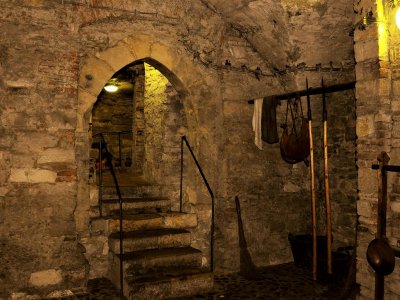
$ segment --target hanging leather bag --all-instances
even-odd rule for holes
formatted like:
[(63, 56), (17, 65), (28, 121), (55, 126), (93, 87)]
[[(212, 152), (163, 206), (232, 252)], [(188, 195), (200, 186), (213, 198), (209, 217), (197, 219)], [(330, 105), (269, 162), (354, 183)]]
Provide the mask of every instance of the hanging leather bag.
[[(287, 105), (285, 123), (282, 127), (283, 131), (280, 142), (280, 150), (282, 158), (288, 163), (293, 164), (303, 161), (308, 165), (307, 157), (309, 156), (310, 152), (309, 136), (308, 125), (308, 120), (303, 116), (303, 112), (300, 98), (297, 98), (292, 102), (291, 98), (287, 100)], [(291, 119), (292, 119), (291, 126), (289, 126), (288, 121), (288, 113), (290, 109)]]

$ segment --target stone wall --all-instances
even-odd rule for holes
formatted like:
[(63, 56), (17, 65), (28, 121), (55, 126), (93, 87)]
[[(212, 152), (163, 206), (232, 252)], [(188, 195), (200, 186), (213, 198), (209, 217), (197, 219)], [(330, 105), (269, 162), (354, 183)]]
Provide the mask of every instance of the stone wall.
[[(384, 150), (391, 158), (388, 164), (399, 165), (398, 120), (399, 109), (398, 86), (398, 48), (400, 35), (394, 21), (395, 10), (390, 8), (390, 3), (379, 1), (359, 1), (355, 7), (358, 13), (355, 25), (355, 50), (357, 65), (357, 137), (359, 197), (357, 204), (358, 216), (359, 214), (357, 261), (357, 281), (361, 286), (360, 299), (374, 299), (374, 273), (366, 259), (366, 252), (368, 245), (375, 237), (377, 229), (377, 208), (378, 188), (376, 171), (371, 170), (371, 165), (377, 162), (377, 156)], [(391, 246), (398, 246), (399, 235), (398, 228), (398, 179), (396, 174), (389, 174), (388, 183), (387, 237)], [(393, 273), (385, 278), (385, 298), (392, 299), (399, 299), (400, 291), (398, 281), (400, 272), (397, 265)], [(379, 20), (376, 24), (373, 20)]]
[(133, 132), (133, 140), (132, 157), (133, 161), (132, 172), (142, 175), (143, 174), (145, 158), (145, 137), (146, 135), (144, 107), (144, 100), (145, 78), (145, 72), (144, 63), (140, 63), (133, 66), (134, 71), (135, 69), (134, 93), (134, 97), (133, 101), (134, 103)]
[(77, 82), (79, 69), (78, 44), (74, 27), (74, 10), (46, 8), (36, 5), (29, 6), (21, 3), (18, 9), (11, 3), (5, 3), (1, 13), (3, 34), (2, 38), (0, 72), (1, 113), (0, 170), (0, 237), (0, 263), (2, 267), (0, 273), (0, 298), (7, 297), (8, 292), (27, 289), (37, 290), (59, 287), (69, 287), (78, 286), (85, 282), (88, 269), (83, 254), (84, 248), (80, 246), (74, 214), (76, 208), (77, 180), (77, 165), (75, 157), (75, 139), (77, 96)]
[[(343, 51), (350, 55), (352, 44), (339, 33), (306, 27), (293, 32), (294, 21), (286, 20), (274, 25), (274, 36), (281, 31), (293, 36), (293, 40), (284, 43), (271, 57), (279, 56), (279, 67), (287, 60), (289, 68), (276, 71), (262, 53), (271, 47), (256, 47), (250, 42), (257, 27), (240, 28), (238, 18), (233, 23), (203, 1), (122, 1), (118, 0), (78, 1), (38, 1), (5, 3), (0, 13), (4, 21), (0, 59), (1, 126), (0, 155), (0, 252), (8, 254), (0, 256), (0, 262), (10, 275), (0, 277), (0, 298), (13, 291), (42, 290), (84, 285), (88, 277), (104, 276), (106, 270), (107, 242), (90, 227), (90, 201), (89, 168), (91, 137), (90, 125), (93, 106), (107, 81), (120, 69), (136, 61), (148, 61), (166, 77), (172, 86), (167, 86), (167, 97), (158, 128), (165, 126), (168, 130), (157, 137), (163, 146), (154, 153), (162, 153), (162, 176), (168, 178), (177, 162), (179, 137), (183, 134), (187, 136), (216, 195), (216, 272), (238, 271), (239, 254), (234, 196), (239, 195), (242, 205), (242, 215), (250, 251), (256, 264), (260, 266), (275, 264), (292, 260), (287, 239), (288, 232), (307, 231), (310, 226), (308, 193), (309, 171), (303, 164), (287, 165), (280, 160), (278, 145), (267, 146), (261, 151), (254, 146), (251, 125), (252, 108), (246, 100), (304, 88), (304, 77), (308, 75), (311, 86), (318, 86), (322, 72), (330, 84), (350, 79), (352, 68), (337, 72), (339, 60), (327, 61), (333, 45), (320, 42), (312, 51), (325, 53), (320, 57), (321, 69), (306, 51), (306, 44), (301, 44), (300, 50), (286, 48), (297, 43), (295, 38), (301, 31), (308, 32), (315, 42), (321, 32), (337, 43), (343, 43)], [(352, 165), (354, 126), (351, 112), (353, 98), (351, 93), (328, 96), (338, 100), (329, 108), (336, 119), (330, 118), (330, 126), (337, 133), (330, 135), (332, 170), (332, 191), (340, 198), (334, 208), (335, 236), (345, 244), (351, 241), (351, 222), (340, 216), (352, 213), (355, 190)], [(196, 169), (187, 161), (185, 196), (190, 204), (184, 208), (198, 213), (199, 225), (194, 236), (194, 246), (204, 250), (204, 265), (209, 263), (210, 198)], [(353, 10), (343, 1), (338, 1), (331, 12), (311, 6), (302, 8), (320, 25), (326, 16), (337, 17), (340, 10)], [(170, 182), (174, 189), (167, 192), (176, 195), (177, 180)], [(285, 107), (284, 103), (278, 109), (279, 123)], [(315, 124), (315, 137), (320, 137), (319, 125)], [(316, 119), (320, 113), (320, 105), (315, 107)], [(305, 23), (308, 14), (301, 14)], [(290, 221), (282, 223), (283, 215)], [(88, 260), (100, 263), (88, 265)]]
[[(264, 68), (259, 80), (255, 77), (232, 71), (233, 66), (238, 66), (252, 62), (254, 67), (262, 63), (250, 43), (245, 43), (233, 29), (225, 34), (226, 45), (224, 55), (230, 53), (231, 71), (223, 74), (223, 93), (224, 137), (221, 200), (218, 211), (220, 222), (217, 233), (223, 237), (217, 248), (222, 270), (236, 270), (239, 266), (239, 259), (232, 261), (231, 257), (239, 257), (238, 240), (227, 237), (237, 236), (237, 218), (235, 210), (234, 198), (237, 194), (242, 203), (242, 216), (249, 249), (252, 256), (257, 265), (277, 264), (293, 260), (287, 233), (311, 233), (311, 221), (310, 170), (302, 163), (291, 165), (285, 163), (281, 158), (278, 144), (270, 145), (264, 143), (263, 151), (254, 146), (254, 135), (251, 125), (253, 108), (246, 100), (298, 90), (304, 90), (307, 76), (310, 87), (319, 87), (323, 76), (326, 85), (349, 82), (354, 81), (354, 58), (352, 37), (348, 35), (352, 25), (352, 4), (344, 1), (304, 2), (282, 1), (286, 17), (287, 27), (284, 34), (289, 34), (292, 43), (286, 69), (281, 70), (281, 77), (272, 76)], [(353, 90), (327, 95), (328, 123), (328, 139), (330, 186), (332, 214), (333, 248), (355, 245), (356, 227), (357, 172), (355, 162), (355, 96)], [(322, 108), (321, 96), (314, 96), (310, 98), (312, 104), (317, 206), (318, 234), (325, 234), (326, 222), (323, 157)], [(283, 100), (277, 109), (278, 129), (279, 137), (283, 132), (278, 126), (284, 122), (287, 101)], [(306, 115), (306, 99), (302, 98), (303, 108)], [(332, 31), (348, 33), (332, 35)], [(337, 53), (332, 54), (332, 48), (339, 49)]]
[(144, 107), (146, 126), (146, 138), (145, 147), (146, 151), (145, 164), (145, 170), (144, 174), (150, 179), (162, 185), (164, 193), (172, 200), (174, 210), (179, 210), (180, 169), (181, 141), (181, 137), (188, 132), (185, 110), (182, 100), (175, 89), (165, 76), (158, 70), (149, 64), (145, 64), (145, 84)]

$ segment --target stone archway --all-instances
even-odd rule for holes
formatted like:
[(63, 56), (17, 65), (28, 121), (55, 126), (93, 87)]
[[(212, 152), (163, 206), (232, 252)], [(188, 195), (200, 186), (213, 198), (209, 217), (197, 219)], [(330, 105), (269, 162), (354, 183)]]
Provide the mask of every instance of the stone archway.
[[(206, 77), (207, 73), (194, 64), (193, 60), (184, 53), (180, 53), (173, 45), (168, 45), (155, 41), (154, 37), (146, 36), (135, 36), (123, 39), (114, 46), (103, 51), (88, 55), (82, 65), (80, 72), (78, 91), (77, 125), (76, 132), (76, 153), (78, 180), (77, 206), (75, 212), (75, 218), (77, 230), (86, 249), (91, 249), (100, 254), (101, 258), (87, 257), (91, 266), (90, 277), (104, 276), (107, 268), (107, 240), (92, 235), (90, 226), (91, 208), (97, 201), (97, 191), (88, 184), (89, 172), (89, 159), (91, 135), (90, 125), (93, 106), (107, 81), (120, 69), (134, 62), (143, 61), (153, 66), (161, 72), (175, 88), (182, 100), (185, 113), (187, 119), (188, 135), (201, 139), (208, 125), (204, 125), (204, 121), (198, 121), (198, 111), (211, 104), (206, 103), (211, 99), (203, 96), (210, 93), (207, 87), (209, 83)], [(208, 146), (213, 145), (214, 141), (210, 140)], [(207, 245), (202, 246), (207, 249)]]
[(136, 36), (126, 38), (113, 47), (101, 52), (97, 52), (95, 55), (91, 54), (87, 57), (83, 66), (80, 71), (78, 99), (78, 115), (77, 132), (83, 132), (88, 130), (89, 122), (89, 115), (94, 103), (97, 101), (97, 97), (105, 84), (113, 74), (125, 66), (135, 61), (143, 60), (154, 66), (162, 72), (181, 94), (186, 96), (190, 95), (189, 91), (189, 87), (193, 85), (199, 85), (199, 83), (204, 81), (199, 72), (190, 72), (196, 66), (172, 47), (155, 41), (150, 36)]

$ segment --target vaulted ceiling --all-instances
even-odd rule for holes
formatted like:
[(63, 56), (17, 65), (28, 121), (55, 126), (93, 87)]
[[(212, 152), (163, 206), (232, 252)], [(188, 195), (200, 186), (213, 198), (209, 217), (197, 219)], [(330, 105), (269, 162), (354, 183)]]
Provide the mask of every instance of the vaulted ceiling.
[(211, 7), (221, 14), (234, 28), (241, 32), (242, 36), (247, 39), (254, 48), (265, 60), (271, 64), (271, 67), (282, 68), (286, 63), (287, 55), (284, 53), (290, 49), (289, 37), (286, 31), (287, 25), (286, 14), (282, 6), (281, 1), (273, 0), (203, 0), (210, 7)]
[[(345, 0), (217, 0), (201, 0), (208, 6), (217, 12), (242, 34), (260, 55), (273, 67), (281, 69), (288, 65), (299, 63), (313, 64), (334, 62), (340, 64), (352, 59), (354, 53), (349, 53), (349, 45), (352, 50), (352, 37), (349, 37), (354, 17), (352, 1)], [(316, 45), (327, 49), (324, 51), (313, 51)], [(335, 48), (335, 55), (331, 52)]]

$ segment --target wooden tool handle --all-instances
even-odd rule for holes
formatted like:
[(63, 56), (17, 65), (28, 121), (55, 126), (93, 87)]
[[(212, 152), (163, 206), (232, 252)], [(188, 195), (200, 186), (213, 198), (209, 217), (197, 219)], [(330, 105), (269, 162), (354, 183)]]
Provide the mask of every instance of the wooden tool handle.
[[(324, 140), (323, 139), (324, 151), (324, 175), (325, 191), (326, 213), (327, 235), (327, 268), (328, 274), (332, 274), (332, 255), (331, 244), (332, 240), (331, 235), (331, 208), (329, 188), (328, 155), (328, 150), (327, 127), (327, 113), (325, 93), (323, 91), (322, 95), (323, 105), (323, 132), (324, 132), (323, 136)], [(322, 90), (324, 90), (324, 83), (322, 78), (321, 82)]]
[[(310, 147), (310, 159), (311, 181), (311, 186), (312, 214), (313, 248), (313, 261), (312, 265), (313, 279), (317, 281), (317, 238), (316, 215), (316, 210), (315, 189), (315, 185), (314, 162), (313, 148), (312, 125), (312, 118), (310, 102), (310, 96), (307, 92), (308, 119)], [(306, 78), (306, 87), (308, 92), (308, 82)]]

